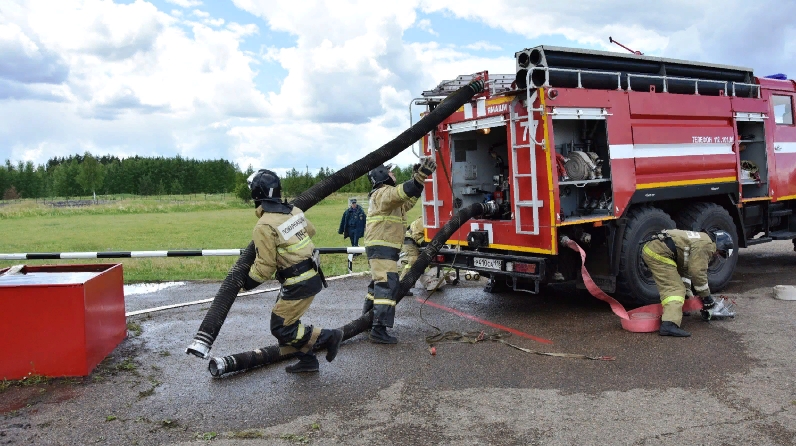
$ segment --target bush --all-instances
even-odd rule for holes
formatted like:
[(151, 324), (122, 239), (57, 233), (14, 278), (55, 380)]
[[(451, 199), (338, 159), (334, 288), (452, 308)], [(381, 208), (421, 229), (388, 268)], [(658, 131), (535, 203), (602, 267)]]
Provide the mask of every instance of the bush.
[(11, 200), (18, 199), (21, 197), (14, 186), (11, 186), (10, 188), (6, 190), (3, 196), (4, 201), (5, 200)]
[(251, 198), (251, 192), (247, 184), (241, 183), (236, 186), (235, 191), (235, 196), (242, 200), (245, 203), (250, 203), (252, 199)]

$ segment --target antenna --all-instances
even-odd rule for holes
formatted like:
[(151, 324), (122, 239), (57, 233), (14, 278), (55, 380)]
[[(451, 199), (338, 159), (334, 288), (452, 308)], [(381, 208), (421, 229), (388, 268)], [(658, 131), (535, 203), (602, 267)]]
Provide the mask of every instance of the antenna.
[(610, 43), (614, 43), (632, 53), (636, 55), (643, 55), (643, 53), (639, 51), (635, 51), (615, 40), (610, 36), (609, 37), (609, 41)]

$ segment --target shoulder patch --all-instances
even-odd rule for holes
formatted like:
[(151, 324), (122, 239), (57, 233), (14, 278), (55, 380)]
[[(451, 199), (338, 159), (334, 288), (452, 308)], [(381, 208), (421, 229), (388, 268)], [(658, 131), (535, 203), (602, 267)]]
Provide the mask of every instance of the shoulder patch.
[(685, 231), (688, 238), (691, 239), (700, 239), (701, 237), (700, 233), (699, 232), (689, 231)]
[(302, 212), (293, 216), (280, 225), (279, 225), (277, 229), (281, 236), (286, 240), (290, 239), (292, 237), (307, 226), (307, 222)]

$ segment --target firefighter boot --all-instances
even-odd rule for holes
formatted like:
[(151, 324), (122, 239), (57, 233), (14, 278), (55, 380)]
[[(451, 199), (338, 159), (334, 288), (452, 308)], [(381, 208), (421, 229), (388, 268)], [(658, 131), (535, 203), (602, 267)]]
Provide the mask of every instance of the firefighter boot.
[(315, 355), (311, 353), (296, 352), (295, 355), (300, 361), (295, 364), (285, 367), (286, 372), (291, 373), (319, 372), (319, 363)]
[(386, 327), (382, 326), (373, 326), (371, 331), (369, 335), (370, 340), (375, 343), (386, 344), (397, 344), (398, 341), (396, 337), (389, 335), (386, 330)]
[(333, 361), (337, 355), (341, 343), (343, 339), (343, 331), (339, 329), (322, 329), (316, 344), (316, 348), (326, 348), (326, 360), (329, 362)]
[(687, 337), (690, 337), (690, 333), (682, 329), (673, 322), (669, 321), (662, 321), (659, 331), (659, 335), (662, 336)]

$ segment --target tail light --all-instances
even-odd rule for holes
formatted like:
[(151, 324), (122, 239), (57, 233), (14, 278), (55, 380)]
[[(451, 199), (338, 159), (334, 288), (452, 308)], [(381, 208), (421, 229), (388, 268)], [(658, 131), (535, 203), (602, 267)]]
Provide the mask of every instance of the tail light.
[(437, 254), (435, 258), (436, 262), (440, 263), (444, 263), (445, 261), (445, 256), (442, 254)]
[(513, 266), (514, 271), (517, 272), (532, 274), (535, 274), (537, 270), (536, 264), (523, 263), (515, 262)]

